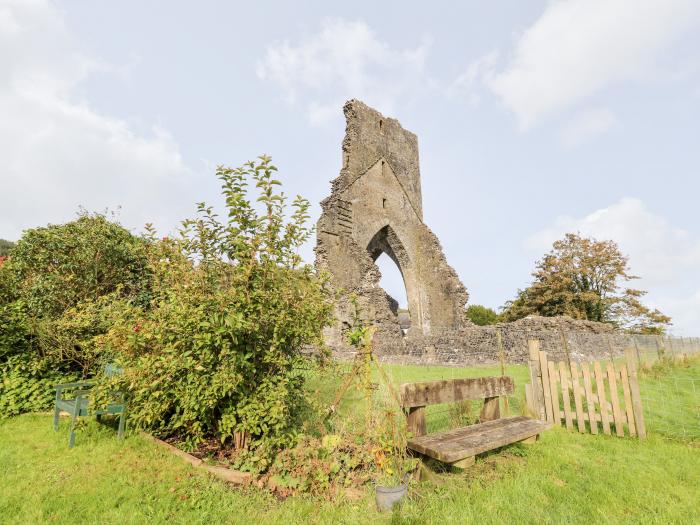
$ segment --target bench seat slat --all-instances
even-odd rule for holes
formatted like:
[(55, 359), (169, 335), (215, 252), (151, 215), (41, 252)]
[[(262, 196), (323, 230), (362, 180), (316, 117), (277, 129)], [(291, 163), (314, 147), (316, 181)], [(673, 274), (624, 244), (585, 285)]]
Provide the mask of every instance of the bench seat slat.
[[(56, 400), (56, 406), (61, 410), (71, 413), (73, 412), (76, 402), (74, 398), (69, 400)], [(82, 398), (80, 403), (78, 416), (87, 415), (88, 407), (88, 399)]]
[(408, 448), (443, 462), (450, 463), (529, 438), (537, 435), (550, 427), (549, 423), (521, 416), (491, 421), (455, 430), (413, 438), (408, 441)]
[(504, 418), (471, 425), (437, 433), (429, 434), (409, 440), (418, 443), (424, 446), (432, 446), (458, 439), (474, 434), (481, 433), (490, 429), (503, 427), (510, 424), (510, 420), (515, 418)]

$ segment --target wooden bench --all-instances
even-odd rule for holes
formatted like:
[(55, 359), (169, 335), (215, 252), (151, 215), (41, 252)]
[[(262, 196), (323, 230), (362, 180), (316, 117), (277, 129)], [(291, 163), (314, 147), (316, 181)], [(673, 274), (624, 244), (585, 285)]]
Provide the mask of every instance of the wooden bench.
[[(102, 414), (119, 415), (118, 438), (123, 439), (125, 424), (126, 402), (125, 395), (120, 392), (113, 393), (113, 397), (109, 401), (107, 405), (98, 410), (90, 408), (88, 398), (90, 391), (95, 385), (94, 381), (79, 382), (59, 384), (54, 387), (56, 391), (53, 424), (54, 431), (58, 431), (59, 416), (62, 411), (67, 412), (71, 418), (69, 441), (69, 448), (73, 448), (75, 441), (75, 430), (77, 418), (94, 413), (99, 421)], [(109, 377), (121, 373), (121, 369), (113, 364), (107, 364), (104, 369), (104, 376)]]
[[(421, 454), (463, 469), (474, 463), (475, 455), (517, 442), (533, 442), (541, 432), (551, 427), (550, 423), (522, 416), (504, 418), (500, 418), (499, 396), (512, 394), (515, 388), (513, 378), (508, 376), (489, 377), (447, 380), (417, 383), (409, 383), (401, 385), (401, 402), (408, 419), (408, 430), (412, 436), (408, 441), (408, 448)], [(484, 404), (480, 414), (480, 423), (462, 428), (427, 435), (426, 428), (425, 407), (429, 405), (484, 399)]]

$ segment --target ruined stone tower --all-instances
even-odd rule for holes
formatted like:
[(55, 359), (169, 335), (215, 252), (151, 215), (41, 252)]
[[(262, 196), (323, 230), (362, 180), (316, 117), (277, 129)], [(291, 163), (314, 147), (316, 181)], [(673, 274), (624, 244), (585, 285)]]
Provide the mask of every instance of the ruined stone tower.
[(446, 330), (457, 330), (469, 323), (464, 316), (464, 308), (468, 295), (452, 267), (448, 265), (437, 238), (423, 222), (422, 201), (417, 138), (413, 133), (403, 129), (397, 120), (388, 118), (356, 99), (345, 103), (346, 133), (342, 146), (343, 164), (340, 174), (332, 183), (331, 195), (321, 203), (322, 213), (317, 225), (316, 266), (329, 272), (332, 286), (339, 294), (336, 316), (339, 322), (326, 332), (326, 341), (333, 348), (346, 346), (344, 331), (352, 325), (353, 312), (350, 297), (355, 294), (363, 318), (373, 323), (378, 329), (375, 341), (379, 348), (400, 345), (403, 338), (397, 315), (396, 303), (380, 287), (380, 272), (374, 261), (384, 252), (397, 264), (402, 275), (406, 290), (411, 321), (408, 337), (435, 336)]

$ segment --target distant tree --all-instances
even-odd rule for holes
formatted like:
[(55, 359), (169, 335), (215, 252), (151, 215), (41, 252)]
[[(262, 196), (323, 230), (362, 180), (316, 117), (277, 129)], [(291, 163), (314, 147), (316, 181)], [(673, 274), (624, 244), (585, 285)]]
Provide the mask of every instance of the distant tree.
[(475, 325), (482, 326), (495, 324), (500, 321), (500, 317), (498, 313), (492, 309), (482, 305), (475, 304), (469, 306), (466, 310), (466, 315)]
[(0, 239), (0, 257), (8, 256), (12, 248), (14, 247), (15, 243), (4, 239)]
[(532, 314), (546, 316), (568, 315), (576, 319), (610, 323), (619, 328), (635, 332), (662, 333), (667, 325), (671, 324), (671, 318), (642, 304), (640, 298), (645, 295), (645, 291), (624, 287), (624, 283), (639, 278), (630, 274), (627, 257), (621, 253), (617, 244), (612, 241), (599, 241), (570, 233), (562, 239), (555, 242), (552, 251), (539, 261), (533, 274), (534, 280), (528, 288), (519, 291), (517, 297), (505, 305), (502, 316), (505, 321), (512, 321)]

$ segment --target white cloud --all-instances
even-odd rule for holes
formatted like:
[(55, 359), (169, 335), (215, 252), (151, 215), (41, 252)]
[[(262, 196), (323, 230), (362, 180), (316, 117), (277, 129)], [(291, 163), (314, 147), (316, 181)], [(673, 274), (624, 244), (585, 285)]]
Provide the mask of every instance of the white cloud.
[(463, 74), (459, 75), (447, 89), (447, 95), (451, 98), (461, 96), (466, 98), (470, 105), (476, 106), (481, 102), (481, 97), (479, 88), (482, 81), (489, 79), (493, 72), (498, 56), (497, 51), (492, 51), (472, 63)]
[(578, 114), (563, 128), (561, 138), (564, 145), (569, 148), (577, 146), (591, 139), (597, 135), (605, 133), (617, 123), (615, 115), (607, 108), (588, 109)]
[(308, 113), (309, 120), (316, 125), (322, 123), (334, 116), (340, 116), (338, 109), (346, 99), (359, 98), (390, 113), (400, 104), (410, 102), (431, 84), (425, 73), (425, 64), (431, 43), (425, 40), (413, 49), (394, 49), (387, 43), (379, 39), (370, 27), (363, 21), (350, 21), (334, 18), (330, 18), (323, 21), (319, 32), (305, 35), (298, 43), (278, 42), (269, 46), (264, 57), (258, 64), (257, 75), (261, 80), (269, 80), (279, 85), (288, 103), (302, 105)]
[(699, 25), (700, 19), (700, 3), (696, 0), (559, 0), (549, 2), (542, 15), (518, 39), (510, 60), (505, 69), (486, 78), (485, 82), (504, 104), (516, 114), (522, 129), (529, 128), (545, 117), (564, 109), (614, 83), (643, 75), (656, 63), (658, 56), (684, 32)]
[(629, 256), (631, 271), (642, 278), (635, 285), (650, 292), (647, 302), (674, 317), (674, 330), (687, 335), (698, 335), (700, 324), (700, 287), (700, 239), (683, 229), (672, 225), (663, 217), (650, 211), (641, 200), (631, 198), (624, 198), (611, 206), (597, 210), (581, 218), (566, 216), (557, 218), (552, 226), (536, 233), (526, 240), (526, 247), (538, 256), (549, 250), (553, 241), (562, 237), (567, 232), (576, 232), (602, 240), (611, 239), (618, 243), (622, 252)]
[(121, 219), (131, 227), (141, 227), (146, 221), (170, 227), (182, 211), (177, 195), (191, 174), (181, 158), (177, 145), (165, 130), (155, 127), (148, 138), (134, 133), (126, 122), (97, 112), (77, 97), (81, 82), (96, 71), (110, 71), (112, 67), (82, 53), (78, 43), (66, 28), (61, 12), (46, 1), (4, 0), (0, 9), (0, 107), (0, 148), (2, 187), (2, 210), (0, 214), (0, 237), (18, 238), (24, 228), (72, 219), (80, 205), (92, 211), (122, 206)]

